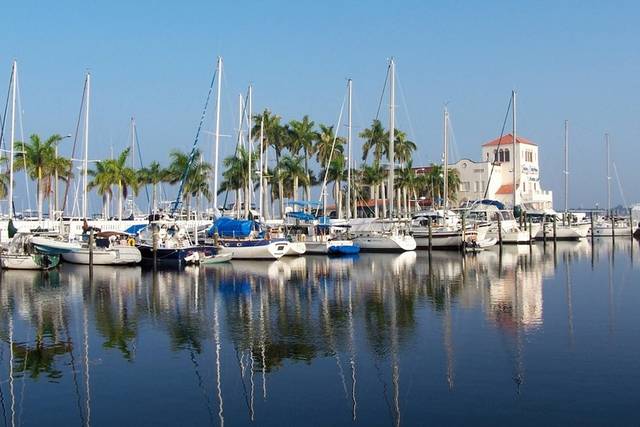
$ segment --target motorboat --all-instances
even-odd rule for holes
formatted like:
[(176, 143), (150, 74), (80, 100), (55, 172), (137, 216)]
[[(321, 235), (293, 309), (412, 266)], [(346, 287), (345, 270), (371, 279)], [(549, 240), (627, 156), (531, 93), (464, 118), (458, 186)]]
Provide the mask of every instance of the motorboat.
[(137, 247), (140, 251), (143, 263), (154, 263), (166, 265), (181, 266), (188, 263), (187, 258), (196, 253), (204, 257), (216, 255), (218, 252), (218, 247), (210, 245), (202, 245), (192, 242), (186, 230), (175, 221), (170, 219), (160, 219), (155, 221), (150, 222), (148, 226), (139, 231)]
[(290, 246), (290, 242), (282, 238), (272, 238), (261, 226), (256, 220), (243, 220), (226, 217), (221, 217), (214, 221), (207, 234), (220, 249), (220, 253), (231, 253), (234, 259), (278, 259), (287, 254)]

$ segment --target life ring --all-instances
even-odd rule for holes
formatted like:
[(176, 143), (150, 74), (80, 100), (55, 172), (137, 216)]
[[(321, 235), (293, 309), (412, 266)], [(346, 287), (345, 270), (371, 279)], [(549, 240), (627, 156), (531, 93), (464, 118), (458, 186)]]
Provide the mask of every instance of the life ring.
[(131, 246), (135, 246), (135, 239), (131, 238), (130, 237), (127, 241), (128, 245)]

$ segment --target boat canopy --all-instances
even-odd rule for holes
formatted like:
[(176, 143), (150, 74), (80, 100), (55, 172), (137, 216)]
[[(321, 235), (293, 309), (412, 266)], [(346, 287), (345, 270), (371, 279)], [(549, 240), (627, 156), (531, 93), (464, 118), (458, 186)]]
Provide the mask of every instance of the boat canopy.
[(288, 205), (306, 207), (308, 206), (313, 207), (318, 207), (322, 205), (320, 202), (314, 201), (307, 201), (303, 200), (301, 201), (290, 201), (289, 200)]
[(252, 220), (242, 220), (226, 217), (218, 218), (209, 229), (207, 233), (211, 237), (216, 231), (220, 237), (227, 238), (244, 238), (249, 236), (254, 229), (255, 222)]
[(146, 228), (148, 224), (134, 224), (126, 229), (124, 232), (124, 233), (134, 235), (139, 233), (142, 229)]

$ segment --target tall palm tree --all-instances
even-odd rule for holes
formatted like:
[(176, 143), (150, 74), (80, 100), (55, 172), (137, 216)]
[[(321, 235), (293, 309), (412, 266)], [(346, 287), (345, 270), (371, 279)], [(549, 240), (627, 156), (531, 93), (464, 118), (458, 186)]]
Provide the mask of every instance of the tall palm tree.
[(122, 221), (123, 205), (123, 200), (127, 198), (130, 190), (136, 195), (139, 187), (138, 174), (129, 166), (127, 164), (127, 159), (130, 152), (130, 148), (126, 148), (117, 158), (109, 161), (109, 166), (112, 168), (113, 184), (117, 186), (118, 190), (118, 219)]
[(344, 152), (344, 146), (345, 142), (344, 138), (334, 136), (334, 127), (321, 124), (318, 133), (317, 131), (316, 145), (314, 150), (316, 154), (316, 158), (321, 167), (325, 168), (331, 159), (336, 158), (338, 154), (342, 155)]
[(51, 135), (47, 140), (42, 141), (39, 135), (33, 133), (30, 137), (30, 142), (17, 142), (15, 148), (16, 152), (15, 157), (15, 166), (16, 170), (20, 170), (25, 169), (27, 174), (32, 180), (36, 180), (38, 199), (38, 218), (42, 220), (45, 181), (48, 181), (51, 173), (51, 163), (55, 158), (55, 144), (62, 140), (61, 136), (57, 134)]
[(110, 215), (109, 208), (110, 200), (113, 194), (112, 187), (114, 180), (113, 173), (113, 169), (110, 164), (113, 161), (110, 159), (97, 161), (94, 169), (88, 171), (88, 175), (92, 177), (91, 181), (88, 182), (87, 191), (94, 189), (96, 189), (98, 194), (102, 196), (103, 206), (103, 215), (106, 220)]
[[(437, 201), (441, 204), (444, 191), (444, 174), (442, 165), (431, 165), (431, 169), (425, 178), (429, 194), (434, 203)], [(457, 170), (452, 168), (448, 170), (448, 199), (453, 201), (457, 200), (457, 194), (460, 184), (460, 178)]]
[(362, 149), (363, 151), (362, 161), (366, 161), (370, 151), (373, 150), (374, 162), (380, 163), (381, 159), (388, 151), (388, 141), (389, 137), (379, 119), (374, 119), (371, 126), (363, 130), (359, 135), (364, 141)]
[(398, 162), (403, 163), (408, 162), (412, 157), (413, 152), (415, 151), (417, 147), (415, 143), (407, 139), (406, 133), (397, 129), (395, 131), (394, 148), (395, 158)]
[[(2, 172), (4, 173), (0, 173), (0, 198), (6, 198), (8, 194), (9, 183), (10, 179), (9, 174), (8, 172)], [(10, 209), (12, 208), (11, 206)]]
[(409, 195), (415, 200), (415, 191), (417, 183), (417, 176), (413, 168), (411, 159), (407, 163), (406, 167), (400, 169), (398, 175), (397, 186), (401, 197), (398, 197), (398, 204), (402, 203), (405, 214), (409, 214)]
[[(200, 152), (197, 148), (193, 154), (193, 160), (190, 165), (190, 155), (179, 150), (172, 150), (170, 153), (170, 165), (167, 170), (167, 179), (169, 183), (174, 184), (180, 183), (184, 177), (183, 190), (183, 199), (186, 203), (187, 211), (187, 215), (190, 216), (191, 210), (191, 200), (194, 194), (194, 189), (201, 188), (199, 184), (203, 179), (206, 183), (212, 169), (211, 165), (203, 160)], [(188, 168), (187, 176), (184, 175)], [(202, 194), (199, 189), (197, 194)]]
[(307, 183), (305, 186), (305, 196), (307, 200), (311, 200), (311, 177), (308, 164), (310, 156), (314, 153), (314, 143), (317, 137), (317, 134), (314, 130), (315, 122), (310, 120), (306, 114), (301, 121), (293, 120), (289, 122), (290, 144), (291, 151), (296, 155), (301, 148), (304, 152), (304, 170), (307, 177)]
[(152, 185), (152, 200), (150, 208), (153, 212), (157, 211), (157, 188), (159, 184), (166, 181), (169, 174), (167, 170), (161, 167), (161, 166), (157, 161), (153, 161), (148, 166), (143, 168), (138, 171), (138, 179), (141, 184)]
[(294, 156), (286, 155), (281, 158), (280, 165), (280, 169), (284, 176), (285, 181), (291, 181), (291, 192), (294, 202), (297, 202), (298, 198), (298, 188), (301, 181), (306, 189), (310, 184), (310, 180), (308, 175), (303, 166), (303, 159), (299, 156)]
[[(235, 154), (224, 159), (223, 164), (225, 168), (223, 175), (223, 181), (220, 192), (225, 191), (234, 190), (236, 194), (235, 198), (237, 211), (239, 214), (242, 203), (240, 193), (241, 189), (245, 195), (245, 215), (247, 215), (250, 208), (248, 205), (248, 193), (253, 190), (250, 186), (250, 181), (255, 183), (255, 170), (251, 170), (251, 181), (249, 179), (249, 151), (243, 147), (238, 147)], [(256, 153), (252, 153), (252, 163), (255, 164), (257, 159)]]
[(345, 180), (347, 176), (346, 165), (346, 159), (341, 153), (338, 155), (334, 155), (325, 172), (327, 177), (327, 184), (334, 182), (334, 198), (336, 205), (336, 213), (338, 218), (342, 218), (342, 199), (341, 182)]
[(363, 165), (362, 170), (363, 183), (369, 187), (370, 191), (369, 198), (374, 200), (374, 216), (377, 218), (379, 215), (378, 199), (379, 191), (380, 187), (384, 181), (385, 177), (385, 173), (382, 167), (379, 164), (375, 163), (372, 165)]

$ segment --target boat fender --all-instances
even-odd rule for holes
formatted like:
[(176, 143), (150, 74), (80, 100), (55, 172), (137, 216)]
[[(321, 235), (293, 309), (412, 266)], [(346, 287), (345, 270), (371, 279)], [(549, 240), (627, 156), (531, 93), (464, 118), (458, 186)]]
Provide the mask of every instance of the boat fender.
[(131, 246), (135, 246), (135, 239), (131, 238), (130, 237), (127, 241), (128, 245)]

